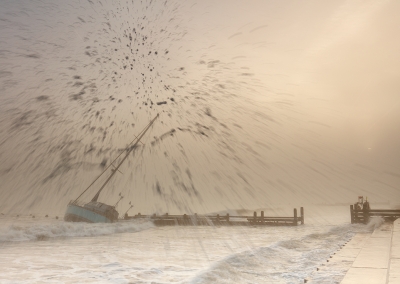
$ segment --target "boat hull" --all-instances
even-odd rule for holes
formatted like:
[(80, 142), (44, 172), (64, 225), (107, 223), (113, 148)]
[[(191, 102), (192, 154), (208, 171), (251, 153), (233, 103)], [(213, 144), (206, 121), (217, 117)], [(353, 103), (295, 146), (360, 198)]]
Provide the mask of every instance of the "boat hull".
[(100, 213), (94, 211), (89, 208), (75, 204), (69, 204), (67, 208), (67, 210), (64, 217), (64, 220), (68, 222), (78, 222), (99, 223), (111, 223), (115, 221), (117, 221), (112, 218), (109, 218)]

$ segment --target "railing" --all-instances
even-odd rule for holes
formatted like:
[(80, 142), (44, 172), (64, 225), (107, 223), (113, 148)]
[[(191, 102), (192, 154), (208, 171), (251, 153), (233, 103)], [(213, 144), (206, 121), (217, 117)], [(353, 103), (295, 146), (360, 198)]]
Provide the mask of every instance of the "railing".
[(71, 200), (69, 203), (70, 206), (70, 204), (79, 206), (83, 207), (87, 202), (79, 201), (75, 200)]

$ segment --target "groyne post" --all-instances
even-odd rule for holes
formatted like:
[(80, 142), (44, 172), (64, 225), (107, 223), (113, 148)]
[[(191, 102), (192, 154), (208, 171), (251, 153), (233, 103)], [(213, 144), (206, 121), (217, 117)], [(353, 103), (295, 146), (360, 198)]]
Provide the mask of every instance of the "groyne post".
[(358, 223), (360, 222), (359, 220), (358, 209), (358, 205), (356, 204), (355, 203), (353, 207), (354, 209), (353, 213), (354, 223)]
[(229, 222), (229, 213), (227, 213), (226, 216), (226, 221)]
[(253, 221), (255, 225), (257, 221), (257, 212), (254, 212), (253, 217)]
[(294, 208), (294, 214), (293, 225), (296, 226), (297, 226), (297, 208)]
[(300, 207), (301, 220), (301, 224), (304, 224), (304, 208), (302, 207)]
[(350, 205), (350, 209), (351, 223), (352, 225), (354, 222), (354, 213), (353, 209), (354, 211), (353, 205)]
[(261, 223), (264, 224), (264, 211), (261, 211)]
[(364, 224), (367, 224), (369, 221), (369, 208), (366, 206), (364, 206), (363, 211), (363, 218)]

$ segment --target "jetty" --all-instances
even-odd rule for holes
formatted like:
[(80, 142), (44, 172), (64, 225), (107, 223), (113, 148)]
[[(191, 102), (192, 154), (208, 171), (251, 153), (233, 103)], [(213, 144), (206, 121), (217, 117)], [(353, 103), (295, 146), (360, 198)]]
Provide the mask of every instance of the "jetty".
[(385, 219), (386, 220), (391, 221), (395, 220), (400, 217), (400, 210), (396, 209), (373, 209), (369, 208), (369, 206), (366, 208), (360, 208), (359, 206), (355, 205), (350, 205), (350, 209), (351, 223), (353, 224), (360, 223), (367, 224), (369, 221), (371, 217), (381, 217)]
[(371, 209), (370, 205), (366, 197), (365, 202), (363, 196), (358, 196), (358, 202), (354, 203), (354, 205), (350, 205), (350, 211), (351, 223), (354, 224), (360, 223), (367, 224), (371, 217), (379, 217), (383, 218), (387, 221), (393, 221), (400, 218), (400, 209)]
[(218, 214), (214, 215), (199, 215), (196, 213), (189, 215), (190, 214), (176, 215), (171, 215), (167, 213), (162, 215), (152, 214), (154, 215), (143, 215), (139, 213), (133, 216), (129, 216), (125, 214), (124, 220), (147, 219), (153, 222), (157, 226), (176, 226), (174, 225), (183, 226), (295, 226), (304, 224), (304, 208), (301, 206), (299, 216), (296, 207), (293, 211), (293, 216), (282, 217), (272, 216), (265, 216), (263, 211), (259, 212), (262, 214), (258, 215), (255, 211), (252, 216), (233, 216), (229, 214), (223, 215)]

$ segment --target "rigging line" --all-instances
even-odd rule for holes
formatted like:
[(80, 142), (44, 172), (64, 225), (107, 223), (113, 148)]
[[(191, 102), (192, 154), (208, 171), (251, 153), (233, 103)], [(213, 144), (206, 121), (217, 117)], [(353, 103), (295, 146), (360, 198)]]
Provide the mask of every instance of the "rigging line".
[(141, 135), (139, 135), (138, 139), (133, 146), (132, 145), (128, 151), (127, 149), (127, 152), (125, 156), (112, 173), (96, 194), (91, 201), (94, 202), (98, 200), (99, 195), (103, 189), (111, 179), (117, 171), (122, 164), (133, 150), (140, 140), (152, 125), (154, 122), (159, 116), (159, 114), (157, 114), (157, 116), (145, 127), (144, 131), (142, 131)]
[[(77, 201), (92, 185), (108, 170), (113, 164), (125, 151), (122, 151), (106, 168), (89, 186), (73, 201), (73, 203), (77, 202)], [(137, 136), (135, 136), (135, 139), (133, 139), (131, 143), (129, 143), (127, 148), (129, 148), (132, 143), (134, 143), (134, 141), (137, 140)], [(144, 132), (147, 127), (151, 122), (140, 132), (139, 131), (139, 136)]]

